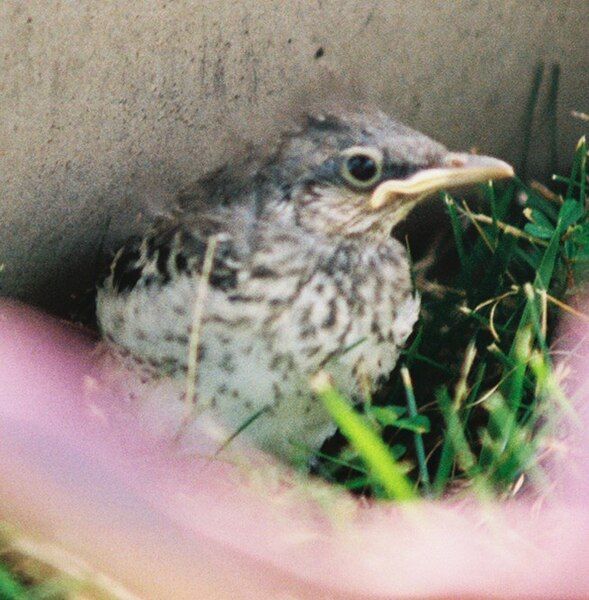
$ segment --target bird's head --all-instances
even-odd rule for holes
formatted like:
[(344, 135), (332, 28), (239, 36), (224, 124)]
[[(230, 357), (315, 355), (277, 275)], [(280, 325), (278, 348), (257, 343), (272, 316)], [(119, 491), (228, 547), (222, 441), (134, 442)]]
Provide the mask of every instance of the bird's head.
[(503, 161), (490, 157), (452, 152), (426, 136), (399, 123), (381, 112), (366, 114), (338, 113), (309, 117), (302, 128), (284, 138), (278, 150), (264, 169), (265, 177), (279, 187), (279, 199), (274, 202), (272, 209), (294, 218), (298, 226), (313, 232), (338, 237), (380, 237), (389, 235), (392, 227), (404, 219), (416, 203), (438, 191), (513, 176), (513, 168)]

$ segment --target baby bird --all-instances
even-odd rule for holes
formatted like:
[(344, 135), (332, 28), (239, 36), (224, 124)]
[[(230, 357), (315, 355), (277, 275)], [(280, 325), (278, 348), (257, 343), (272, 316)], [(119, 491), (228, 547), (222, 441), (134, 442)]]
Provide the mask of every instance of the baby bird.
[[(391, 236), (391, 230), (421, 200), (439, 190), (513, 176), (512, 167), (499, 159), (454, 152), (382, 113), (333, 113), (307, 117), (304, 126), (284, 134), (278, 147), (268, 156), (216, 171), (182, 194), (174, 214), (158, 219), (143, 238), (130, 238), (116, 255), (96, 298), (99, 329), (114, 352), (148, 379), (175, 381), (179, 390), (185, 390), (187, 373), (193, 380), (198, 415), (206, 413), (230, 434), (237, 431), (256, 446), (290, 461), (317, 450), (336, 429), (320, 400), (311, 392), (310, 379), (321, 370), (330, 374), (335, 385), (348, 396), (360, 398), (365, 387), (373, 388), (392, 371), (419, 315), (419, 298), (412, 288), (408, 256), (402, 244)], [(206, 254), (209, 258), (206, 298), (195, 311)], [(191, 366), (189, 356), (194, 336), (198, 336), (197, 364)], [(181, 405), (181, 392), (174, 398), (162, 397), (161, 402)]]

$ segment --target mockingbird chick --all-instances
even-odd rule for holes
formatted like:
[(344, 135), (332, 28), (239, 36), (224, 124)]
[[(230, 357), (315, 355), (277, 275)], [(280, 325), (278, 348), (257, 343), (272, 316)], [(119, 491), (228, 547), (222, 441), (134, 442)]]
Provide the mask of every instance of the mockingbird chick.
[[(283, 136), (275, 152), (258, 161), (216, 171), (183, 195), (175, 214), (157, 220), (143, 239), (130, 239), (118, 252), (98, 292), (97, 315), (101, 331), (114, 352), (154, 380), (177, 380), (180, 391), (186, 379), (195, 301), (209, 239), (217, 241), (199, 328), (198, 364), (195, 395), (199, 414), (207, 412), (230, 433), (258, 415), (241, 434), (259, 446), (291, 461), (302, 449), (316, 450), (335, 428), (323, 406), (310, 390), (309, 379), (321, 369), (331, 374), (336, 385), (348, 395), (359, 397), (366, 385), (373, 387), (394, 368), (397, 358), (418, 317), (419, 299), (412, 288), (408, 258), (403, 245), (391, 237), (391, 230), (422, 199), (439, 190), (514, 175), (511, 166), (497, 159), (454, 152), (379, 112), (368, 114), (339, 113), (308, 117), (304, 126)], [(176, 398), (161, 398), (161, 402), (180, 404), (179, 393)]]

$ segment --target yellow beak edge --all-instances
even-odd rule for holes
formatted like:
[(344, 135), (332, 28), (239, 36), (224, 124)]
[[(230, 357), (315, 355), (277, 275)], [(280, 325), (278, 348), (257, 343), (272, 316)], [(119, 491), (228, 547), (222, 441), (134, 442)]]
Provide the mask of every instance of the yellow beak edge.
[(485, 182), (489, 180), (509, 178), (514, 176), (513, 167), (504, 161), (492, 157), (475, 155), (464, 153), (449, 153), (446, 158), (443, 166), (422, 170), (404, 180), (387, 180), (381, 183), (374, 191), (370, 199), (370, 206), (373, 210), (377, 210), (399, 199), (416, 200), (426, 197), (439, 190), (460, 187)]

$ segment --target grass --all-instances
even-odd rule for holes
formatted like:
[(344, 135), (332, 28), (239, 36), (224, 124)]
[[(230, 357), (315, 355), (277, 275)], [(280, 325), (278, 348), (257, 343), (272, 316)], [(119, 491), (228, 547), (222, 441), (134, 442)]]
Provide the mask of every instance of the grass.
[(18, 581), (13, 573), (6, 567), (0, 564), (0, 598), (12, 599), (24, 598), (27, 591), (25, 587)]
[(64, 600), (70, 596), (68, 591), (71, 591), (66, 582), (52, 573), (48, 573), (45, 567), (34, 564), (31, 559), (8, 554), (0, 555), (0, 600)]
[(552, 178), (559, 194), (537, 184), (528, 186), (518, 179), (500, 189), (490, 183), (481, 189), (482, 199), (476, 209), (468, 202), (443, 194), (451, 233), (450, 243), (439, 242), (433, 250), (440, 259), (424, 273), (416, 263), (415, 278), (422, 283), (422, 316), (387, 389), (377, 397), (352, 408), (352, 402), (327, 384), (322, 386), (319, 393), (342, 433), (339, 442), (319, 454), (316, 471), (328, 480), (376, 497), (406, 500), (422, 495), (436, 498), (467, 487), (489, 497), (504, 496), (525, 484), (541, 489), (545, 480), (539, 455), (550, 443), (556, 406), (570, 410), (551, 353), (558, 321), (565, 311), (586, 322), (589, 318), (573, 305), (589, 263), (589, 214), (586, 209), (587, 147), (583, 138), (575, 150), (571, 174)]

